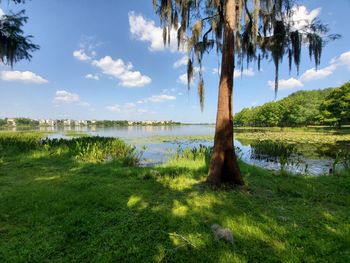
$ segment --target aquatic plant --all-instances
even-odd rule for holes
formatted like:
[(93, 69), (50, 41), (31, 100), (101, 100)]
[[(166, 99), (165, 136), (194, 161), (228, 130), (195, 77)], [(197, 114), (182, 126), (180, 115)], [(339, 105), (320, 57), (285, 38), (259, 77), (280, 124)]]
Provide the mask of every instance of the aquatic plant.
[(81, 137), (69, 139), (61, 139), (39, 138), (44, 134), (28, 133), (23, 134), (17, 133), (4, 133), (0, 135), (0, 148), (2, 153), (22, 153), (32, 151), (44, 151), (49, 152), (50, 155), (66, 155), (78, 161), (89, 162), (99, 162), (113, 160), (121, 161), (124, 165), (131, 166), (139, 164), (143, 151), (137, 151), (135, 146), (129, 145), (117, 138), (101, 137)]
[(300, 154), (297, 149), (296, 144), (285, 143), (280, 141), (263, 140), (259, 141), (252, 142), (251, 147), (251, 159), (262, 160), (269, 162), (275, 162), (280, 164), (281, 170), (284, 170), (285, 166), (289, 164), (294, 165), (299, 165), (301, 162)]

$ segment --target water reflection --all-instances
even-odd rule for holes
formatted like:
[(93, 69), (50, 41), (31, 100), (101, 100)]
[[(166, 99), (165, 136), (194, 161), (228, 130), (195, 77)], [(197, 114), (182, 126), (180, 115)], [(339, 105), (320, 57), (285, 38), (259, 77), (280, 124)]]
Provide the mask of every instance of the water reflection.
[[(243, 161), (265, 168), (273, 170), (285, 170), (293, 173), (300, 174), (306, 173), (312, 175), (317, 175), (333, 173), (336, 168), (340, 169), (344, 167), (350, 167), (350, 146), (349, 142), (341, 142), (336, 144), (302, 143), (287, 144), (280, 141), (271, 141), (235, 140), (235, 145), (240, 149), (238, 153)], [(144, 154), (144, 165), (152, 165), (164, 162), (175, 153), (177, 148), (197, 147), (201, 144), (205, 146), (213, 146), (212, 140), (201, 140), (181, 139), (181, 136), (187, 137), (206, 136), (214, 135), (214, 126), (210, 125), (182, 125), (180, 126), (136, 126), (114, 127), (79, 126), (73, 127), (68, 126), (60, 127), (40, 127), (38, 130), (46, 132), (50, 132), (49, 138), (68, 138), (67, 133), (71, 132), (84, 133), (95, 136), (119, 137), (130, 143), (135, 144), (140, 150), (142, 146), (148, 147)], [(169, 139), (161, 141), (147, 139), (155, 136), (171, 136)], [(16, 126), (11, 129), (16, 132)], [(171, 137), (178, 137), (172, 140)]]

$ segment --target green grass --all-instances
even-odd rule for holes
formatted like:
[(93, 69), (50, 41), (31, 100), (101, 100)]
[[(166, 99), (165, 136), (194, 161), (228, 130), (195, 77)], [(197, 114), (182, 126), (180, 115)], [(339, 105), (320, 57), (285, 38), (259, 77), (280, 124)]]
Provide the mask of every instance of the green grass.
[[(75, 148), (65, 141), (55, 144), (36, 145), (22, 134), (17, 137), (22, 148), (10, 147), (5, 136), (0, 135), (2, 148), (0, 159), (0, 262), (213, 262), (350, 262), (350, 174), (328, 177), (300, 177), (277, 174), (241, 163), (241, 167), (246, 184), (244, 188), (232, 188), (214, 189), (205, 185), (207, 152), (203, 149), (199, 151), (186, 151), (162, 166), (154, 168), (140, 168), (121, 161), (128, 153), (122, 154), (110, 161), (91, 158), (76, 158), (78, 152), (87, 147)], [(210, 228), (215, 223), (232, 230), (235, 242), (231, 244), (215, 240)], [(108, 142), (95, 138), (93, 142), (85, 140), (86, 144), (96, 143), (100, 145)], [(125, 147), (119, 141), (117, 149)], [(11, 137), (12, 146), (17, 139)]]

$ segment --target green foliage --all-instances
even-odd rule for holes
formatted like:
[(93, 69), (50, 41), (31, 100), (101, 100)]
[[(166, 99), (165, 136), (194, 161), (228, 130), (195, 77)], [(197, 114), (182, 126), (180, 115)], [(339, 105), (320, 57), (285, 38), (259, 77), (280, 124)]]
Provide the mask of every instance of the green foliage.
[(0, 127), (3, 126), (5, 126), (7, 123), (6, 119), (0, 119)]
[[(345, 124), (350, 123), (349, 111), (350, 103), (348, 98), (350, 93), (349, 88), (342, 88), (345, 87), (350, 87), (349, 83), (339, 88), (330, 88), (321, 90), (303, 91), (298, 91), (279, 101), (267, 103), (261, 106), (249, 108), (245, 108), (234, 116), (234, 122), (236, 126), (277, 127), (294, 127), (312, 125), (328, 125), (340, 122), (333, 116), (342, 116), (340, 124)], [(338, 105), (340, 110), (337, 110)]]
[(281, 170), (283, 170), (287, 164), (296, 164), (300, 162), (298, 157), (299, 153), (297, 149), (296, 144), (288, 143), (281, 141), (262, 140), (260, 141), (255, 141), (250, 144), (252, 149), (251, 155), (253, 159), (261, 159), (269, 161), (273, 161), (278, 162), (281, 166)]
[[(195, 161), (181, 158), (159, 167), (126, 167), (117, 161), (95, 163), (78, 161), (65, 154), (57, 155), (45, 149), (46, 145), (38, 145), (35, 150), (7, 152), (0, 160), (0, 262), (194, 262), (349, 262), (350, 175), (312, 177), (280, 176), (271, 172), (241, 163), (240, 167), (246, 183), (246, 187), (219, 191), (205, 185), (206, 174), (204, 158), (200, 158), (197, 149)], [(231, 244), (216, 240), (210, 228), (213, 223), (232, 230), (235, 242)]]
[(53, 156), (66, 156), (75, 160), (85, 162), (99, 162), (115, 160), (119, 161), (124, 165), (131, 166), (138, 165), (141, 158), (141, 153), (136, 151), (135, 146), (131, 146), (125, 143), (121, 140), (117, 138), (99, 137), (83, 137), (73, 138), (68, 140), (64, 139), (39, 139), (42, 134), (30, 133), (12, 133), (1, 133), (0, 138), (0, 148), (4, 154), (8, 153), (12, 154), (24, 152), (39, 151), (43, 150)]
[[(302, 28), (296, 29), (293, 20), (293, 7), (297, 5), (296, 0), (205, 0), (188, 1), (180, 0), (153, 0), (154, 11), (159, 15), (163, 29), (163, 45), (170, 44), (171, 30), (177, 30), (178, 47), (188, 51), (188, 65), (187, 69), (188, 85), (194, 78), (194, 63), (198, 64), (200, 69), (198, 73), (200, 105), (203, 105), (204, 84), (202, 72), (202, 66), (203, 56), (215, 47), (218, 53), (223, 51), (223, 39), (224, 32), (228, 36), (233, 35), (234, 42), (231, 47), (242, 69), (244, 61), (248, 63), (254, 60), (258, 60), (259, 69), (261, 59), (271, 59), (275, 67), (275, 91), (277, 95), (279, 67), (284, 56), (288, 57), (290, 71), (293, 62), (299, 71), (302, 43), (308, 45), (310, 58), (314, 60), (316, 68), (319, 64), (323, 47), (327, 41), (337, 39), (339, 35), (328, 35), (329, 28), (316, 19), (306, 24)], [(225, 65), (229, 67), (234, 67), (234, 60), (231, 65)], [(230, 10), (235, 10), (230, 13), (225, 10)]]
[(39, 124), (39, 122), (38, 121), (27, 118), (15, 118), (16, 125), (19, 126), (38, 126)]
[[(25, 23), (27, 23), (28, 18), (25, 14), (24, 10), (17, 13), (12, 13), (9, 15), (3, 15), (0, 19), (0, 61), (5, 64), (13, 67), (13, 64), (23, 59), (30, 60), (32, 56), (31, 53), (40, 48), (39, 46), (32, 43), (31, 40), (32, 36), (24, 36), (23, 28)], [(19, 3), (24, 1), (19, 0), (15, 0), (15, 2)]]
[(124, 120), (119, 120), (115, 121), (109, 120), (102, 120), (100, 121), (96, 121), (94, 124), (94, 125), (99, 126), (107, 127), (122, 126), (128, 126), (128, 121)]
[(320, 118), (323, 123), (332, 125), (339, 126), (347, 124), (350, 124), (350, 81), (342, 86), (333, 90), (324, 100), (321, 105), (321, 109)]

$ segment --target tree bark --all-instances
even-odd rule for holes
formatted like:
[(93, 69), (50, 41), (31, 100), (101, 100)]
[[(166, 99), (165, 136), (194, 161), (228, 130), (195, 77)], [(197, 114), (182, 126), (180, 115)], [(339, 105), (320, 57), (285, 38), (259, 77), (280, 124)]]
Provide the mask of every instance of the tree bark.
[(233, 134), (232, 103), (233, 82), (234, 66), (234, 47), (235, 17), (236, 9), (235, 0), (226, 0), (225, 9), (225, 18), (224, 33), (222, 55), (221, 72), (219, 88), (218, 103), (218, 108), (217, 112), (214, 145), (207, 179), (208, 183), (218, 185), (222, 183), (227, 183), (239, 185), (245, 184), (241, 176), (236, 156), (234, 151)]

